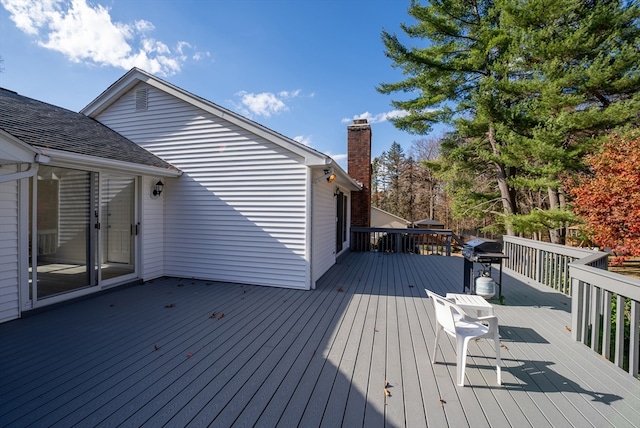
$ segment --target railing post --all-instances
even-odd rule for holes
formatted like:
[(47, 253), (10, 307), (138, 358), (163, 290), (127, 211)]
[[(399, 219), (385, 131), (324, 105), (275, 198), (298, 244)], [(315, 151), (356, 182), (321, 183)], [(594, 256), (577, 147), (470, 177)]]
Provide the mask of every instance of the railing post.
[(637, 377), (639, 373), (640, 339), (639, 327), (640, 321), (640, 303), (636, 301), (631, 301), (630, 322), (630, 339), (629, 362), (629, 372), (632, 376)]
[(572, 321), (571, 330), (571, 336), (573, 340), (578, 341), (582, 338), (582, 324), (581, 320), (584, 315), (583, 303), (583, 284), (578, 280), (572, 278), (571, 293), (572, 291), (572, 303), (571, 317)]
[(451, 256), (451, 245), (452, 237), (449, 233), (446, 238), (446, 256)]
[(583, 302), (581, 306), (583, 311), (581, 319), (581, 333), (580, 340), (583, 344), (587, 345), (589, 341), (588, 332), (589, 332), (591, 304), (591, 291), (592, 285), (581, 281), (582, 286), (582, 290), (581, 297)]
[(544, 284), (542, 280), (542, 263), (543, 265), (542, 256), (542, 249), (537, 249), (539, 250), (535, 250), (535, 254), (534, 269), (535, 275), (534, 279), (539, 283)]
[(602, 350), (601, 355), (603, 355), (606, 359), (610, 359), (611, 335), (612, 303), (611, 305), (612, 298), (612, 294), (606, 290), (602, 290), (603, 308), (603, 313), (602, 320), (603, 318), (602, 345)]
[(615, 332), (614, 364), (623, 369), (624, 361), (624, 324), (625, 326), (624, 317), (624, 310), (620, 312), (620, 308), (624, 308), (625, 300), (623, 296), (617, 294), (616, 301), (616, 309)]

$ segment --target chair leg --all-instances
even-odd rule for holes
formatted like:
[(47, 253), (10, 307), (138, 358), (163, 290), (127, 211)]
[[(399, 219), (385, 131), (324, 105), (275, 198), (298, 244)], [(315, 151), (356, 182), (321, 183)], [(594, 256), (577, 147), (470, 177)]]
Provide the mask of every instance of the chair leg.
[(438, 324), (436, 328), (436, 334), (434, 347), (432, 355), (432, 363), (433, 365), (436, 361), (436, 354), (438, 346), (439, 337), (442, 330), (442, 327)]
[(469, 338), (465, 338), (461, 340), (459, 339), (455, 342), (457, 342), (457, 353), (456, 357), (457, 361), (456, 367), (457, 379), (457, 386), (464, 386), (465, 374), (467, 351)]
[(501, 386), (501, 364), (500, 347), (500, 343), (499, 334), (496, 332), (494, 336), (494, 339), (496, 351), (496, 360), (497, 380), (497, 384)]

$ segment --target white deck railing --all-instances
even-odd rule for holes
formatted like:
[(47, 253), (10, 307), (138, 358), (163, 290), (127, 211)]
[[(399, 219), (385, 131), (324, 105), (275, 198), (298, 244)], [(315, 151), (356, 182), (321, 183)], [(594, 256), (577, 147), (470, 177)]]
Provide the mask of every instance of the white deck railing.
[(504, 236), (504, 250), (509, 259), (505, 261), (505, 272), (531, 280), (571, 296), (572, 327), (571, 328), (572, 338), (585, 344), (634, 376), (638, 376), (640, 357), (640, 338), (639, 334), (640, 314), (640, 280), (607, 271), (607, 253), (597, 251), (580, 249), (509, 236)]
[(504, 261), (504, 267), (523, 277), (552, 288), (566, 294), (570, 294), (570, 279), (569, 264), (579, 260), (597, 254), (601, 255), (590, 262), (590, 266), (607, 270), (607, 253), (532, 240), (511, 236), (503, 236), (504, 252), (509, 258)]

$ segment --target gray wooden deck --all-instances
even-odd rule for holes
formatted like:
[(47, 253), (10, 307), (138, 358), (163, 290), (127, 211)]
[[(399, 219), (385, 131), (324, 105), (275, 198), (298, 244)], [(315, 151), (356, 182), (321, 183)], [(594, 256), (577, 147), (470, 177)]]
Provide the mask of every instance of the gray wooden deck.
[[(0, 325), (0, 427), (51, 426), (284, 426), (496, 427), (511, 426), (639, 427), (640, 423), (640, 383), (570, 338), (570, 299), (554, 292), (526, 285), (505, 276), (503, 291), (506, 305), (496, 306), (502, 342), (503, 386), (496, 386), (492, 343), (483, 340), (471, 344), (466, 387), (455, 386), (454, 344), (446, 337), (437, 353), (438, 364), (430, 365), (434, 334), (433, 305), (425, 296), (424, 287), (443, 293), (461, 291), (462, 259), (454, 257), (352, 253), (326, 273), (316, 290), (310, 292), (181, 279), (164, 279), (122, 289)], [(386, 381), (391, 395), (383, 393)]]

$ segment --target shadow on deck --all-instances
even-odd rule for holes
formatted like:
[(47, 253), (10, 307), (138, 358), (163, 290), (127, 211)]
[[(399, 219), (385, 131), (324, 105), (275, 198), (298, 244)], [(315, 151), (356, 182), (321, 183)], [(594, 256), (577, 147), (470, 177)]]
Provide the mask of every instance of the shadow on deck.
[(462, 290), (462, 258), (369, 253), (351, 253), (325, 275), (313, 292), (184, 279), (166, 278), (123, 289), (0, 325), (0, 426), (187, 426), (196, 425), (233, 426), (452, 426), (637, 426), (640, 419), (640, 383), (570, 338), (570, 299), (560, 294), (521, 283), (506, 276), (503, 288), (506, 305), (496, 305), (503, 348), (503, 386), (496, 386), (492, 344), (483, 340), (471, 345), (465, 388), (455, 386), (454, 344), (442, 339), (435, 366), (430, 364), (435, 336), (433, 307), (423, 288), (443, 294)]

